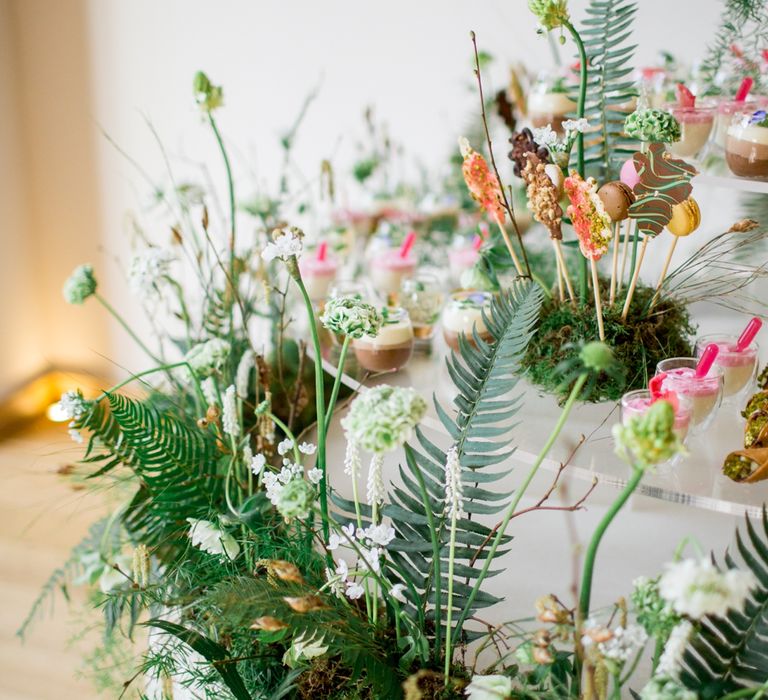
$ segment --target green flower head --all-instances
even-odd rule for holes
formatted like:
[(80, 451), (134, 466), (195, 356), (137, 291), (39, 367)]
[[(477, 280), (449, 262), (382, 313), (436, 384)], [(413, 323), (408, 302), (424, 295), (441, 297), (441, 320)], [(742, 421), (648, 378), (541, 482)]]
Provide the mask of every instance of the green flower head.
[(334, 333), (351, 336), (349, 337), (357, 339), (367, 335), (373, 337), (377, 335), (384, 320), (373, 305), (353, 297), (341, 297), (328, 300), (320, 320), (327, 329)]
[(529, 0), (528, 5), (530, 11), (536, 16), (543, 28), (548, 31), (562, 26), (570, 21), (567, 5), (567, 0)]
[(202, 110), (208, 114), (223, 105), (223, 87), (212, 84), (207, 75), (203, 71), (198, 71), (195, 75), (193, 82), (193, 88), (196, 101)]
[(365, 450), (379, 454), (396, 449), (405, 442), (426, 411), (427, 405), (423, 398), (413, 389), (393, 387), (386, 385), (380, 385), (359, 396), (352, 404), (349, 413), (342, 422), (349, 439)]
[(679, 141), (681, 137), (681, 128), (679, 123), (673, 115), (660, 109), (649, 108), (635, 111), (626, 117), (625, 124), (625, 131), (628, 136), (647, 142), (661, 142), (665, 143)]
[(84, 264), (77, 267), (66, 281), (63, 287), (63, 295), (66, 301), (70, 304), (81, 304), (96, 292), (97, 288), (97, 282), (93, 273), (93, 267), (89, 264)]
[(301, 478), (293, 478), (280, 489), (275, 505), (279, 513), (287, 522), (296, 518), (303, 519), (309, 516), (311, 510), (312, 504), (316, 497), (315, 491), (309, 483)]
[(658, 400), (642, 415), (629, 418), (625, 424), (614, 425), (613, 432), (617, 454), (626, 460), (635, 463), (640, 467), (647, 468), (664, 462), (684, 451), (682, 442), (674, 429), (675, 413), (672, 404), (664, 400)]
[(662, 598), (659, 589), (659, 583), (660, 575), (652, 579), (645, 577), (640, 577), (633, 582), (634, 587), (630, 597), (637, 621), (651, 637), (667, 638), (676, 624), (680, 621), (680, 617), (673, 612), (667, 601)]
[(667, 676), (660, 676), (652, 679), (642, 690), (639, 696), (641, 700), (697, 700), (698, 696), (696, 692), (687, 689), (677, 681)]
[(187, 353), (184, 360), (191, 366), (193, 370), (202, 376), (209, 376), (215, 372), (219, 371), (223, 366), (230, 354), (231, 348), (230, 344), (222, 339), (214, 338), (210, 340), (192, 347)]
[(599, 341), (593, 341), (584, 345), (580, 351), (579, 356), (586, 368), (597, 371), (603, 371), (608, 369), (615, 361), (613, 353), (610, 347), (604, 343)]

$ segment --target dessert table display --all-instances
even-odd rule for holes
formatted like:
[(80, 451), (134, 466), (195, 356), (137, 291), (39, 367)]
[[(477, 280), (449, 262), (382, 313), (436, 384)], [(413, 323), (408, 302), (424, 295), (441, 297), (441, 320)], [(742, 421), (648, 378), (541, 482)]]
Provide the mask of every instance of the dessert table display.
[[(765, 192), (768, 160), (763, 64), (750, 58), (768, 30), (767, 8), (752, 0), (731, 0), (702, 74), (672, 81), (672, 69), (644, 69), (633, 80), (631, 30), (638, 6), (626, 0), (590, 0), (585, 21), (576, 27), (565, 0), (529, 0), (539, 30), (575, 51), (578, 63), (532, 81), (515, 70), (508, 89), (487, 100), (476, 37), (472, 34), (483, 138), (459, 138), (451, 175), (408, 204), (388, 193), (373, 206), (338, 211), (315, 231), (294, 226), (285, 177), (277, 199), (256, 199), (240, 208), (254, 219), (244, 235), (229, 155), (217, 121), (224, 91), (201, 72), (194, 79), (194, 96), (225, 165), (228, 212), (222, 231), (211, 220), (204, 195), (189, 197), (189, 187), (158, 188), (171, 215), (172, 250), (148, 243), (130, 263), (129, 281), (160, 329), (156, 343), (145, 342), (104, 298), (92, 265), (78, 266), (63, 288), (69, 304), (101, 303), (136, 341), (152, 365), (93, 397), (67, 391), (58, 407), (85, 452), (73, 478), (115, 492), (116, 505), (53, 576), (20, 632), (21, 636), (51, 590), (79, 581), (89, 585), (110, 651), (141, 624), (151, 630), (141, 656), (112, 664), (120, 693), (153, 698), (540, 698), (757, 698), (768, 692), (768, 516), (763, 505), (768, 481), (768, 376), (760, 356), (767, 222), (734, 204), (724, 231), (711, 231), (700, 206), (717, 189)], [(597, 602), (592, 594), (601, 540), (634, 492), (746, 517), (731, 551), (709, 556), (680, 547), (668, 565)], [(529, 620), (499, 620), (487, 579), (505, 573), (513, 597), (516, 569), (535, 576), (535, 562), (514, 562), (514, 534), (531, 511), (579, 511), (592, 493), (561, 507), (547, 502), (561, 476), (608, 484), (618, 490), (583, 551), (572, 601), (552, 596), (545, 580)], [(357, 183), (371, 182), (390, 148), (368, 119), (375, 152), (352, 169)], [(343, 474), (328, 467), (328, 437), (335, 414), (344, 430)], [(552, 487), (529, 507), (520, 506), (543, 469), (554, 471)], [(502, 126), (509, 132), (509, 160), (497, 161), (492, 136)], [(322, 195), (334, 201), (333, 167), (322, 163)], [(746, 46), (726, 53), (737, 22)], [(400, 456), (397, 473), (389, 473), (389, 454)], [(282, 140), (289, 164), (291, 138)]]

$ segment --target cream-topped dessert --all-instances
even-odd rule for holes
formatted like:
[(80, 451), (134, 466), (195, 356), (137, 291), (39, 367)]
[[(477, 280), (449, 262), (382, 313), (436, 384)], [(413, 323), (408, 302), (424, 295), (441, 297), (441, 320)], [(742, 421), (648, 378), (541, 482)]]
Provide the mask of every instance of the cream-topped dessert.
[(479, 253), (477, 249), (470, 244), (465, 246), (453, 247), (448, 250), (448, 255), (451, 279), (456, 284), (460, 283), (462, 273), (466, 270), (472, 269), (479, 257)]
[(390, 304), (396, 302), (403, 279), (413, 275), (417, 262), (416, 257), (410, 252), (402, 257), (400, 249), (392, 248), (378, 254), (370, 260), (369, 269), (372, 283), (377, 292)]
[(723, 370), (714, 364), (706, 376), (702, 377), (696, 377), (696, 368), (697, 360), (693, 358), (673, 358), (660, 362), (657, 368), (657, 374), (663, 376), (662, 385), (662, 391), (671, 391), (680, 396), (685, 396), (690, 400), (692, 413), (691, 417), (692, 429), (699, 430), (706, 428), (711, 422), (721, 402), (723, 387)]
[(385, 308), (385, 322), (376, 337), (365, 336), (353, 340), (352, 345), (357, 361), (364, 369), (373, 372), (395, 371), (405, 366), (410, 359), (414, 349), (414, 334), (412, 325), (407, 313), (404, 309), (396, 307)]
[(728, 130), (725, 147), (726, 162), (733, 173), (738, 176), (751, 178), (768, 179), (768, 116), (764, 110), (760, 110), (750, 115), (743, 115), (735, 118)]
[(739, 101), (731, 99), (724, 99), (718, 103), (713, 134), (713, 140), (716, 145), (724, 149), (726, 144), (727, 137), (727, 133), (732, 123), (735, 114), (750, 113), (757, 109), (757, 103), (753, 100), (743, 101)]
[(328, 298), (330, 290), (335, 281), (338, 266), (334, 258), (328, 256), (321, 259), (314, 257), (300, 258), (299, 264), (303, 283), (311, 300), (316, 303), (324, 302)]
[(473, 343), (473, 327), (477, 332), (480, 338), (488, 343), (494, 339), (488, 330), (483, 317), (483, 311), (487, 316), (490, 311), (490, 305), (492, 296), (489, 292), (459, 292), (452, 294), (449, 302), (443, 312), (442, 321), (444, 338), (451, 349), (458, 352), (459, 348), (459, 336), (463, 334), (469, 342)]
[(681, 128), (681, 140), (668, 144), (668, 151), (679, 157), (695, 157), (707, 143), (715, 121), (715, 109), (713, 105), (706, 105), (691, 107), (682, 107), (677, 105), (667, 106), (668, 111), (677, 119)]

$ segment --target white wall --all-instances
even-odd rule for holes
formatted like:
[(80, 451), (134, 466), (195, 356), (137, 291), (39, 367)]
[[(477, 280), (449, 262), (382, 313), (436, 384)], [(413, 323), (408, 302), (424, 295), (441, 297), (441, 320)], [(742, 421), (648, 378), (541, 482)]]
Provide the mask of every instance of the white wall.
[[(273, 182), (279, 156), (277, 138), (293, 120), (305, 96), (315, 87), (321, 89), (301, 131), (295, 157), (305, 174), (315, 175), (321, 159), (335, 154), (338, 162), (349, 164), (356, 136), (362, 132), (362, 108), (370, 103), (411, 155), (433, 168), (440, 164), (462, 130), (469, 110), (475, 109), (469, 30), (475, 29), (481, 47), (500, 59), (487, 78), (488, 89), (504, 84), (506, 62), (524, 58), (530, 67), (549, 65), (549, 50), (523, 0), (451, 0), (392, 0), (385, 4), (347, 0), (289, 2), (242, 0), (0, 0), (0, 9), (14, 21), (0, 23), (0, 31), (14, 34), (7, 43), (0, 35), (0, 51), (15, 53), (0, 68), (18, 81), (21, 98), (15, 124), (8, 90), (0, 98), (0, 142), (24, 147), (0, 163), (0, 195), (12, 200), (17, 223), (1, 227), (3, 288), (18, 289), (18, 278), (35, 279), (41, 307), (0, 311), (1, 328), (18, 330), (33, 315), (38, 328), (24, 336), (23, 361), (10, 374), (24, 373), (31, 358), (89, 366), (103, 364), (100, 353), (134, 370), (144, 366), (141, 357), (131, 351), (122, 331), (112, 326), (111, 342), (104, 338), (96, 308), (70, 309), (60, 300), (59, 285), (74, 264), (88, 259), (97, 264), (104, 289), (123, 309), (132, 306), (111, 257), (124, 253), (127, 242), (125, 211), (147, 205), (148, 190), (134, 169), (99, 135), (102, 127), (153, 176), (162, 177), (162, 162), (143, 118), (149, 117), (171, 153), (204, 162), (217, 182), (223, 176), (210, 134), (202, 127), (190, 93), (193, 73), (201, 68), (225, 88), (227, 108), (220, 115), (221, 127), (234, 150), (235, 169), (243, 182)], [(661, 48), (670, 48), (693, 61), (700, 58), (721, 7), (717, 0), (642, 0), (637, 25), (638, 63), (652, 62)], [(34, 244), (29, 265), (17, 248), (25, 225)], [(573, 15), (580, 20), (586, 0), (571, 2)], [(27, 193), (26, 207), (12, 190), (23, 184)], [(27, 177), (18, 179), (14, 159), (22, 161)], [(162, 238), (168, 231), (158, 222), (152, 233)], [(0, 368), (12, 367), (0, 348)]]

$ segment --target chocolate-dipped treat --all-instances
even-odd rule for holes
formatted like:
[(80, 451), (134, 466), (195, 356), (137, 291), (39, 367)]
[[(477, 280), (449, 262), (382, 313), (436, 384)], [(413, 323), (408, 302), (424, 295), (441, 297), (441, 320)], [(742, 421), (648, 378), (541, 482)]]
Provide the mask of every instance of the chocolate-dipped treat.
[(512, 146), (512, 150), (507, 154), (514, 164), (513, 169), (515, 176), (521, 177), (527, 161), (526, 157), (528, 153), (532, 153), (543, 163), (550, 163), (551, 160), (548, 149), (538, 144), (534, 139), (531, 130), (527, 127), (518, 132), (515, 132), (509, 140)]

